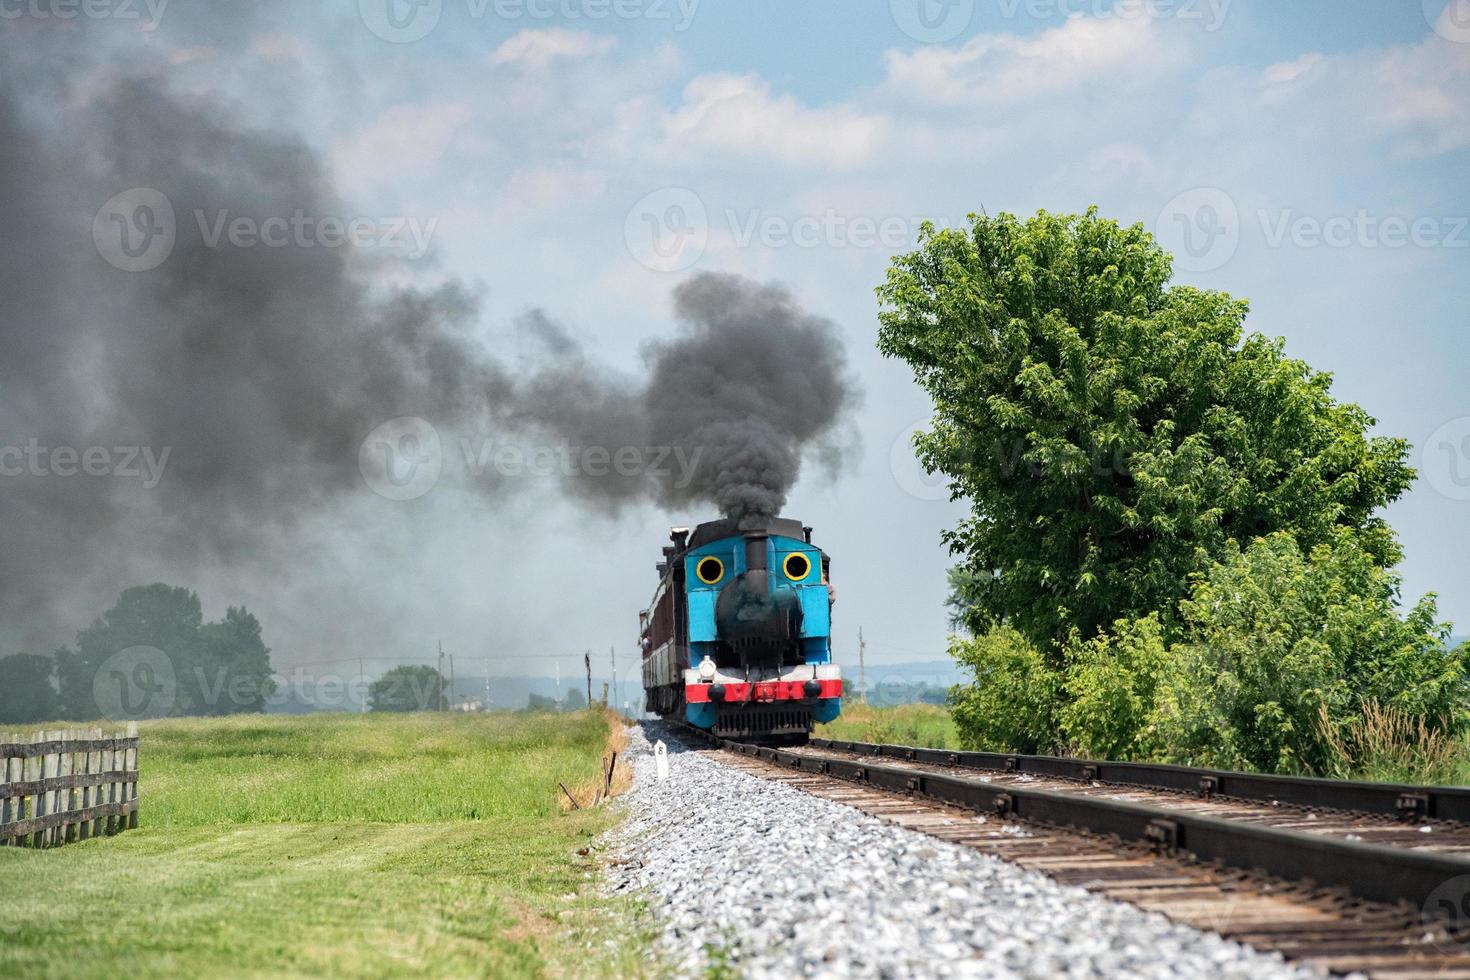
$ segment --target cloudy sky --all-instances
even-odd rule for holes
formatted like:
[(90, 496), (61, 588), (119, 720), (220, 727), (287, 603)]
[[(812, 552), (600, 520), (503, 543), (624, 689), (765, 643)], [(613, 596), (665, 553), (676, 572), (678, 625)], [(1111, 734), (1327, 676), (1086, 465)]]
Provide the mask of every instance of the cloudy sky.
[[(220, 240), (253, 263), (264, 218), (292, 216), (279, 194), (255, 213), (227, 193), (179, 201), (164, 168), (223, 173), (247, 152), (231, 141), (292, 147), (249, 173), (269, 182), (301, 155), (316, 192), (287, 250), (343, 251), (331, 235), (356, 221), (355, 276), (436, 297), (456, 339), (446, 357), (481, 349), (512, 374), (546, 342), (543, 319), (610, 377), (639, 378), (646, 344), (675, 331), (672, 290), (703, 271), (784, 283), (805, 312), (834, 322), (862, 400), (844, 427), (841, 466), (810, 458), (788, 506), (835, 558), (837, 656), (852, 661), (861, 625), (874, 662), (933, 659), (945, 649), (943, 530), (964, 512), (913, 465), (906, 439), (927, 411), (904, 366), (877, 356), (874, 288), (924, 220), (954, 224), (970, 213), (1101, 210), (1122, 222), (1145, 222), (1176, 254), (1179, 280), (1250, 298), (1253, 329), (1286, 338), (1289, 352), (1336, 376), (1336, 390), (1414, 444), (1420, 482), (1389, 514), (1406, 546), (1405, 592), (1439, 592), (1445, 616), (1470, 625), (1470, 582), (1463, 572), (1470, 521), (1470, 186), (1470, 0), (1153, 0), (367, 0), (331, 3), (0, 0), (0, 63), (18, 98), (21, 137), (43, 131), (54, 159), (86, 171), (55, 204), (68, 277), (92, 297), (87, 329), (111, 331), (102, 345), (70, 344), (68, 361), (121, 342), (105, 311), (125, 291), (132, 320), (155, 275), (193, 276), (180, 254), (119, 254), (106, 231), (162, 192), (184, 237)], [(201, 481), (187, 496), (148, 497), (147, 475), (101, 477), (140, 533), (70, 524), (17, 540), (14, 523), (76, 493), (55, 474), (10, 478), (9, 547), (44, 574), (45, 594), (5, 605), (4, 652), (63, 643), (125, 585), (158, 579), (199, 589), (208, 616), (242, 602), (261, 616), (278, 665), (329, 663), (342, 656), (421, 660), (437, 642), (507, 673), (551, 672), (546, 658), (617, 646), (629, 662), (667, 528), (714, 516), (639, 503), (614, 514), (566, 501), (555, 476), (497, 462), (493, 450), (518, 442), (412, 387), (367, 386), (328, 464), (356, 471), (355, 448), (392, 419), (422, 417), (441, 441), (433, 485), (398, 489), (357, 472), (325, 505), (261, 479), (270, 504), (242, 510), (229, 536), (193, 526), (213, 490)], [(112, 419), (105, 399), (71, 431), (32, 424), (15, 392), (46, 370), (41, 343), (0, 367), (11, 394), (0, 443), (168, 447), (171, 436)], [(306, 282), (283, 329), (329, 337), (310, 356), (329, 360), (355, 343), (321, 334), (315, 289)], [(89, 367), (128, 406), (126, 365), (99, 355)], [(236, 404), (259, 378), (248, 359), (211, 398)], [(207, 305), (190, 311), (193, 345), (217, 345)], [(22, 576), (11, 570), (3, 588), (21, 596)], [(35, 186), (17, 180), (17, 201), (35, 198)], [(242, 445), (265, 437), (231, 423)], [(230, 547), (256, 534), (269, 548)]]

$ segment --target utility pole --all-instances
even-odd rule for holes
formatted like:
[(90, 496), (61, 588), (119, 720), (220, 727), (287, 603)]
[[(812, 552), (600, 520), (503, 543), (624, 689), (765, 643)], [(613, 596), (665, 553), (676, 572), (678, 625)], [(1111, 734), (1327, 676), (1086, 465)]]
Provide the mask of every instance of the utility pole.
[(489, 659), (483, 661), (485, 688), (485, 697), (483, 709), (488, 712), (492, 703)]
[(612, 703), (615, 711), (617, 709), (618, 701), (618, 684), (616, 664), (615, 644), (610, 646), (611, 677), (612, 689)]
[(444, 711), (444, 687), (443, 683), (444, 653), (442, 647), (442, 641), (438, 642), (438, 660), (436, 688), (437, 688), (436, 709), (440, 711)]
[(448, 695), (449, 704), (452, 709), (453, 701), (455, 694), (455, 678), (454, 657), (452, 653), (449, 655), (450, 673), (450, 685)]
[(592, 697), (592, 683), (591, 666), (590, 649), (584, 653), (584, 664), (586, 672), (587, 686), (587, 706), (590, 711), (593, 702)]
[(859, 689), (861, 702), (865, 704), (868, 702), (868, 695), (865, 677), (865, 642), (862, 627), (859, 627)]
[(362, 657), (359, 657), (359, 684), (360, 706), (360, 713), (366, 713), (367, 709), (367, 691), (365, 682), (364, 661)]

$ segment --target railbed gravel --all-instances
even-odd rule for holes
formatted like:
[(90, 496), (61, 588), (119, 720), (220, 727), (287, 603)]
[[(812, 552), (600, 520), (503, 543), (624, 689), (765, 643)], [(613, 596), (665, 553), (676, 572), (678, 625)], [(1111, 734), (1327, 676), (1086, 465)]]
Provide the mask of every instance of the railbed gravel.
[[(982, 854), (880, 821), (856, 810), (735, 769), (689, 747), (667, 728), (653, 723), (629, 731), (635, 785), (623, 799), (628, 818), (606, 838), (609, 892), (646, 896), (659, 927), (661, 952), (680, 975), (697, 975), (723, 965), (745, 977), (1115, 977), (1308, 978), (1318, 973), (1124, 904), (1104, 899)], [(669, 748), (670, 777), (658, 782), (650, 739), (662, 739)]]

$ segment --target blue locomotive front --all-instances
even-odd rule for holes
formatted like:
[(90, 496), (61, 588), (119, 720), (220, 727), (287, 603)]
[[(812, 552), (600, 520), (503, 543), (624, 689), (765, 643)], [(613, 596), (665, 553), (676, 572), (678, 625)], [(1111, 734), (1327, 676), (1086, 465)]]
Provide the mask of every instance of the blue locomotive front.
[(639, 615), (647, 709), (729, 738), (800, 742), (808, 738), (814, 723), (832, 721), (840, 712), (842, 685), (839, 668), (832, 662), (830, 561), (825, 553), (811, 543), (811, 529), (794, 520), (774, 518), (757, 521), (728, 519), (701, 524), (693, 530), (674, 528), (659, 567), (659, 584), (649, 609)]

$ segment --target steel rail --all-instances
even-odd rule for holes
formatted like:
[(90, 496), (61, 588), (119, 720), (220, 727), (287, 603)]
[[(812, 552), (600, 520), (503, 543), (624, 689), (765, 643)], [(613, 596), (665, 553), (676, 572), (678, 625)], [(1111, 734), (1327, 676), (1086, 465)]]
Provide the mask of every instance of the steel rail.
[(1320, 778), (1257, 774), (1159, 764), (1101, 761), (1062, 757), (945, 750), (812, 738), (811, 746), (871, 756), (988, 771), (1035, 775), (1152, 788), (1273, 804), (1470, 823), (1470, 788), (1443, 787), (1333, 780)]
[[(1442, 853), (1383, 846), (1098, 797), (992, 784), (968, 775), (947, 775), (867, 762), (817, 756), (706, 736), (710, 743), (722, 749), (800, 771), (824, 775), (900, 794), (908, 794), (972, 810), (1089, 832), (1148, 845), (1167, 855), (1187, 854), (1204, 861), (1329, 888), (1341, 888), (1358, 898), (1383, 902), (1407, 902), (1430, 914), (1449, 914), (1429, 901), (1450, 880), (1470, 875), (1470, 860)], [(950, 753), (938, 752), (927, 759), (917, 755), (913, 761), (946, 761)], [(822, 741), (828, 748), (854, 744)]]

